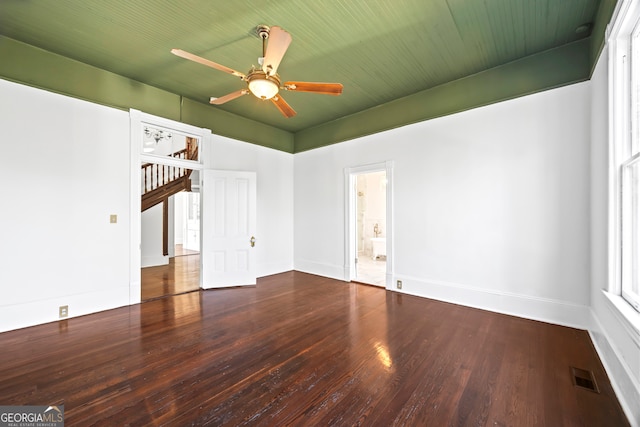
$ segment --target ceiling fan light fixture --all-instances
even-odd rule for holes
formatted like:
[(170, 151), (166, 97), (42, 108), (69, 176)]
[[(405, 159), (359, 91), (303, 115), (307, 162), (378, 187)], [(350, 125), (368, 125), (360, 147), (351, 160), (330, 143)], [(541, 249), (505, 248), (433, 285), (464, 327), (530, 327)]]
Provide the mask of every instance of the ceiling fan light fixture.
[(272, 99), (279, 91), (280, 82), (277, 76), (268, 75), (262, 71), (257, 70), (251, 73), (247, 76), (248, 83), (248, 87), (252, 94), (258, 98), (264, 100)]
[(262, 100), (270, 100), (287, 119), (296, 115), (295, 110), (278, 94), (280, 89), (292, 91), (332, 95), (340, 95), (343, 90), (343, 85), (339, 83), (328, 83), (288, 81), (282, 86), (277, 70), (292, 40), (291, 35), (285, 30), (278, 26), (259, 25), (257, 29), (257, 33), (262, 42), (262, 56), (258, 58), (259, 68), (252, 66), (247, 75), (207, 59), (179, 49), (172, 49), (170, 53), (183, 58), (238, 77), (248, 85), (244, 88), (219, 97), (210, 97), (210, 105), (220, 105), (250, 93)]

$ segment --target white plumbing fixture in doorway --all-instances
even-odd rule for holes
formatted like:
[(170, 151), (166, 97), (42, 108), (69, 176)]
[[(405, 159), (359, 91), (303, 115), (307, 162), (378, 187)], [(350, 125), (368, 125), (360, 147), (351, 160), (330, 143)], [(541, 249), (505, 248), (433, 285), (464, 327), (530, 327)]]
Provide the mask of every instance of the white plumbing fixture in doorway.
[(374, 237), (370, 238), (372, 245), (372, 259), (375, 260), (379, 257), (382, 256), (386, 257), (386, 237)]

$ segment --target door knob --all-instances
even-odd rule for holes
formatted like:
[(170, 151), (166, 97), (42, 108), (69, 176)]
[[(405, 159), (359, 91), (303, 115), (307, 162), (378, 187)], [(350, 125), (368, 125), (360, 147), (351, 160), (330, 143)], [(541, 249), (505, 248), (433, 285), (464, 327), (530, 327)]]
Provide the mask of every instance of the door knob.
[(253, 247), (255, 246), (255, 238), (253, 235), (250, 240), (250, 246)]

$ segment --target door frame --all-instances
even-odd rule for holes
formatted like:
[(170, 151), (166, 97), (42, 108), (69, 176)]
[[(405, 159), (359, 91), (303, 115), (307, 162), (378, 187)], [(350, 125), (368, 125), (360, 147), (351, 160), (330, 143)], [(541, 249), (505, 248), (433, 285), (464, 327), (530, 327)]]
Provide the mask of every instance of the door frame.
[(347, 282), (355, 279), (356, 270), (355, 259), (357, 255), (357, 232), (356, 217), (357, 213), (356, 206), (357, 199), (356, 182), (357, 175), (368, 173), (384, 171), (387, 179), (386, 192), (386, 266), (385, 289), (390, 290), (394, 289), (392, 285), (394, 274), (394, 255), (393, 250), (394, 246), (393, 195), (393, 176), (394, 164), (392, 160), (383, 162), (352, 167), (344, 168), (345, 198), (345, 244), (344, 277)]
[[(141, 174), (140, 164), (144, 161), (152, 161), (156, 163), (188, 168), (200, 171), (209, 167), (212, 160), (206, 149), (211, 146), (212, 136), (211, 130), (144, 113), (138, 110), (130, 109), (130, 243), (129, 304), (136, 304), (141, 302), (141, 198), (140, 190)], [(155, 126), (175, 132), (189, 135), (199, 139), (199, 163), (195, 162), (155, 156), (147, 156), (142, 151), (144, 125)], [(200, 257), (200, 267), (202, 270), (202, 257)], [(200, 286), (202, 286), (202, 278), (200, 278)], [(202, 234), (202, 219), (200, 225)], [(201, 172), (198, 179), (202, 179)], [(199, 248), (202, 249), (202, 241)]]

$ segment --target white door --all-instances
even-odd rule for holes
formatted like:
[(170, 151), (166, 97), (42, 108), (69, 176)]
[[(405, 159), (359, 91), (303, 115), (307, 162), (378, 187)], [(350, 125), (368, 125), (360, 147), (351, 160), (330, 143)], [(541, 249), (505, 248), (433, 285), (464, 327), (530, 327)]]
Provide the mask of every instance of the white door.
[(255, 235), (256, 225), (256, 172), (247, 172), (204, 170), (201, 202), (202, 228), (202, 288), (225, 287), (256, 284), (255, 251), (256, 239)]

